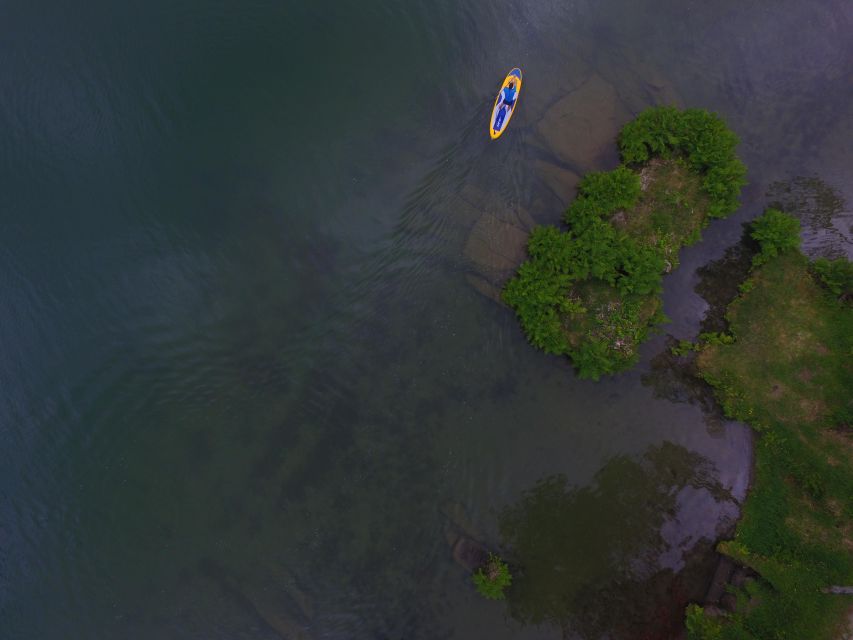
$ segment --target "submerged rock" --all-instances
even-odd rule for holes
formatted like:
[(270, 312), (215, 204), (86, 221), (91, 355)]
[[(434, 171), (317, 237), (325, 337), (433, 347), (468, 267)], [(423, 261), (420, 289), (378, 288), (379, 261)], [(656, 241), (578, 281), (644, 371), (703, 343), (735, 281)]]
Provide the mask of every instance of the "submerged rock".
[(639, 60), (632, 52), (624, 51), (622, 56), (608, 59), (612, 62), (599, 67), (599, 72), (614, 84), (621, 89), (620, 96), (628, 108), (633, 112), (639, 112), (651, 105), (683, 107), (684, 101), (671, 80), (654, 64), (647, 60)]
[(451, 550), (452, 556), (455, 562), (468, 571), (472, 572), (484, 565), (489, 558), (489, 549), (477, 539), (482, 537), (480, 532), (462, 504), (453, 502), (446, 504), (441, 511), (447, 517), (446, 538)]
[(502, 297), (502, 291), (500, 287), (480, 276), (475, 274), (466, 274), (466, 280), (475, 290), (487, 298), (503, 306), (507, 306)]
[(484, 565), (488, 561), (489, 555), (488, 549), (483, 545), (477, 541), (461, 535), (452, 546), (452, 554), (454, 561), (468, 571), (473, 572)]
[(312, 640), (313, 636), (309, 633), (310, 620), (313, 615), (313, 607), (310, 600), (299, 588), (292, 584), (279, 584), (263, 587), (253, 584), (241, 584), (239, 588), (247, 601), (251, 603), (258, 615), (280, 636), (288, 640)]
[(664, 77), (654, 68), (648, 65), (643, 65), (644, 72), (642, 76), (646, 83), (646, 87), (653, 98), (653, 103), (657, 105), (674, 106), (680, 108), (684, 108), (684, 101), (672, 83)]
[(465, 507), (460, 502), (447, 502), (441, 509), (442, 514), (448, 519), (448, 524), (468, 537), (479, 539), (484, 537)]
[(535, 161), (535, 169), (537, 174), (545, 184), (561, 202), (565, 207), (575, 198), (577, 187), (580, 181), (580, 176), (574, 172), (549, 162), (542, 160)]
[(500, 284), (515, 270), (525, 257), (528, 232), (520, 227), (501, 220), (492, 214), (486, 213), (481, 216), (472, 229), (463, 253), (478, 273), (489, 282)]
[(285, 640), (313, 640), (313, 636), (310, 633), (300, 622), (289, 616), (274, 604), (260, 600), (252, 599), (247, 593), (247, 595), (259, 616), (264, 620), (269, 627)]
[(621, 127), (632, 117), (613, 86), (598, 75), (592, 75), (587, 82), (558, 101), (549, 108), (537, 126), (537, 131), (547, 146), (559, 160), (583, 171), (603, 168), (605, 156), (614, 155), (614, 142)]
[(468, 182), (456, 195), (453, 207), (464, 213), (464, 218), (471, 221), (468, 236), (463, 249), (463, 253), (472, 271), (465, 277), (473, 288), (490, 299), (502, 304), (501, 291), (504, 284), (526, 257), (527, 235), (537, 224), (526, 208), (498, 193), (481, 188), (477, 184)]
[[(460, 191), (457, 196), (457, 201), (461, 203), (465, 209), (475, 214), (468, 218), (468, 224), (472, 224), (484, 214), (489, 214), (501, 222), (529, 231), (536, 223), (525, 208), (515, 201), (507, 199), (504, 195), (494, 191), (482, 188), (473, 183), (468, 182)], [(458, 208), (454, 204), (454, 211)]]
[(310, 631), (311, 623), (314, 613), (312, 600), (297, 584), (293, 576), (283, 567), (272, 568), (272, 574), (262, 578), (239, 578), (224, 568), (210, 562), (203, 565), (203, 573), (224, 591), (255, 611), (255, 613), (276, 635), (285, 640), (313, 640), (314, 637)]

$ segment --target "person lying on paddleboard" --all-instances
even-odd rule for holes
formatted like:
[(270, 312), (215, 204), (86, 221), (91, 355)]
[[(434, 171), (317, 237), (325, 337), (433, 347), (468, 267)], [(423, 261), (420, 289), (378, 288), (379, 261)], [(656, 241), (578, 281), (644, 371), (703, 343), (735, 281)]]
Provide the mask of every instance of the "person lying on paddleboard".
[(510, 82), (508, 86), (504, 88), (501, 92), (501, 99), (498, 107), (505, 105), (511, 110), (516, 100), (517, 95), (517, 91), (514, 87), (514, 83)]

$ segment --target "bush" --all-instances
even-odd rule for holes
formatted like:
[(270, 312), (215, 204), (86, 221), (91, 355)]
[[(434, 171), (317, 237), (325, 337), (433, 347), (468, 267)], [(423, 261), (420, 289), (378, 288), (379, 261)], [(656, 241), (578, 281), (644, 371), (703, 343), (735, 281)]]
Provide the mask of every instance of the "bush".
[(692, 604), (687, 607), (685, 624), (686, 624), (688, 640), (721, 640), (723, 631), (720, 622), (708, 616), (700, 606)]
[(572, 351), (572, 359), (578, 371), (578, 375), (582, 378), (598, 380), (601, 375), (614, 373), (617, 369), (616, 365), (618, 361), (614, 359), (614, 354), (608, 343), (602, 340), (589, 338), (583, 342), (578, 348)]
[(607, 172), (592, 172), (585, 175), (578, 187), (579, 196), (570, 207), (566, 215), (566, 221), (571, 225), (577, 227), (583, 226), (581, 216), (572, 214), (579, 209), (590, 207), (592, 213), (601, 216), (634, 206), (641, 192), (641, 185), (638, 175), (623, 165), (619, 165), (615, 170)]
[(704, 174), (703, 189), (710, 198), (709, 217), (724, 217), (736, 209), (741, 188), (745, 185), (746, 168), (735, 154), (738, 138), (717, 115), (701, 109), (689, 109), (682, 111), (672, 107), (659, 107), (646, 110), (621, 130), (619, 138), (620, 151), (624, 162), (634, 164), (647, 162), (652, 156), (668, 157), (674, 154), (680, 154), (686, 158), (691, 169)]
[(613, 285), (619, 273), (622, 252), (620, 248), (622, 237), (613, 226), (602, 221), (597, 221), (582, 232), (570, 234), (576, 267), (575, 272), (582, 278), (590, 277), (599, 279)]
[(836, 296), (849, 296), (853, 295), (853, 263), (845, 258), (841, 258), (833, 260), (829, 260), (825, 258), (819, 258), (811, 265), (814, 272), (825, 287)]
[(735, 337), (729, 334), (718, 332), (707, 332), (699, 334), (698, 338), (699, 341), (705, 344), (712, 345), (730, 345), (735, 343)]
[(675, 356), (685, 356), (700, 349), (700, 345), (689, 340), (679, 340), (678, 344), (670, 347), (670, 352)]
[(515, 309), (526, 335), (532, 344), (550, 354), (564, 354), (568, 346), (566, 338), (562, 331), (558, 312), (568, 307), (568, 290), (572, 281), (570, 277), (555, 270), (550, 270), (538, 260), (531, 260), (522, 264), (516, 276), (508, 282), (503, 292), (503, 298), (506, 303)]
[(472, 576), (472, 580), (478, 592), (488, 599), (501, 600), (505, 598), (504, 590), (511, 584), (512, 578), (508, 565), (497, 555), (490, 553), (488, 560), (484, 566), (479, 568)]
[(627, 242), (622, 245), (622, 252), (619, 259), (619, 267), (620, 273), (617, 283), (619, 291), (624, 294), (634, 294), (645, 295), (658, 293), (661, 289), (662, 275), (666, 262), (665, 258), (656, 247), (640, 246), (633, 242)]
[(633, 121), (624, 126), (619, 136), (619, 144), (622, 157), (626, 163), (637, 164), (647, 162), (651, 156), (668, 156), (671, 149), (678, 147), (681, 142), (678, 136), (682, 127), (683, 116), (681, 111), (673, 107), (660, 107), (649, 109), (643, 112)]
[(800, 242), (800, 224), (797, 219), (776, 209), (769, 208), (752, 223), (751, 237), (760, 243), (760, 252), (754, 259), (754, 265), (762, 264), (771, 258), (788, 251), (798, 249)]

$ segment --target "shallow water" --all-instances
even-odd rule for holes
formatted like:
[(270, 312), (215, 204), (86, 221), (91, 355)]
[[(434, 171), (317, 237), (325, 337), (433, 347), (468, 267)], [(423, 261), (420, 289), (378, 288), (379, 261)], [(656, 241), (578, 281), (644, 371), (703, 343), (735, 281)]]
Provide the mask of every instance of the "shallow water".
[[(680, 270), (666, 279), (667, 331), (681, 339), (695, 335), (707, 304), (694, 292), (697, 267), (720, 257), (773, 196), (770, 186), (816, 175), (838, 200), (820, 225), (804, 225), (808, 248), (850, 252), (853, 192), (848, 144), (853, 135), (852, 12), (845, 1), (764, 3), (420, 2), (92, 2), (76, 7), (49, 1), (4, 6), (0, 61), (0, 346), (0, 636), (8, 638), (276, 638), (665, 637), (676, 627), (685, 599), (701, 594), (709, 577), (712, 540), (730, 525), (748, 482), (749, 438), (744, 426), (715, 422), (688, 396), (650, 384), (651, 359), (664, 349), (663, 335), (647, 345), (638, 370), (598, 383), (577, 380), (567, 363), (530, 349), (510, 313), (473, 289), (467, 277), (483, 271), (471, 255), (469, 236), (482, 214), (555, 223), (570, 193), (571, 174), (614, 166), (616, 149), (607, 142), (625, 120), (648, 104), (674, 101), (718, 110), (738, 133), (750, 174), (742, 211), (708, 228), (703, 242), (684, 251)], [(507, 526), (550, 478), (560, 510), (523, 521), (566, 545), (567, 581), (545, 575), (565, 598), (556, 605), (530, 596), (523, 577), (506, 605), (481, 600), (452, 556), (450, 544), (460, 534), (519, 557), (518, 527)], [(490, 144), (485, 124), (495, 89), (514, 64), (525, 70), (524, 90), (509, 132)]]

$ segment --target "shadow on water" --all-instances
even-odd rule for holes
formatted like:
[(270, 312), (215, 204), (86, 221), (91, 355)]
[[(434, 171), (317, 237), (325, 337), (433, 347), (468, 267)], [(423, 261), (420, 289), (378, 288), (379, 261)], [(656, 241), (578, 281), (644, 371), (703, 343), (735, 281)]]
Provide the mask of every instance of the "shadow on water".
[(708, 554), (690, 555), (711, 543), (693, 540), (682, 559), (688, 567), (677, 575), (671, 568), (661, 568), (661, 561), (675, 541), (664, 533), (667, 521), (677, 519), (680, 493), (697, 489), (716, 501), (731, 501), (728, 492), (714, 479), (715, 469), (702, 456), (670, 442), (650, 448), (640, 460), (622, 455), (611, 459), (597, 474), (592, 485), (580, 488), (570, 487), (566, 477), (558, 474), (542, 478), (517, 501), (499, 514), (501, 536), (517, 574), (508, 594), (510, 614), (523, 624), (552, 624), (560, 627), (565, 638), (578, 634), (586, 638), (606, 637), (631, 639), (668, 637), (680, 628), (684, 604), (705, 595), (690, 574), (707, 570)]
[(739, 285), (746, 277), (750, 270), (753, 257), (760, 251), (757, 242), (752, 238), (749, 224), (744, 224), (741, 238), (738, 243), (728, 248), (722, 257), (697, 269), (699, 280), (694, 289), (709, 305), (700, 326), (701, 332), (722, 332), (728, 330), (728, 323), (725, 317), (728, 306), (739, 295)]
[(724, 427), (724, 417), (714, 397), (712, 388), (697, 375), (692, 357), (677, 356), (671, 351), (679, 344), (673, 337), (667, 336), (663, 350), (650, 360), (649, 370), (640, 377), (643, 385), (651, 387), (655, 397), (678, 403), (686, 403), (700, 407), (705, 424), (710, 434), (720, 435)]

